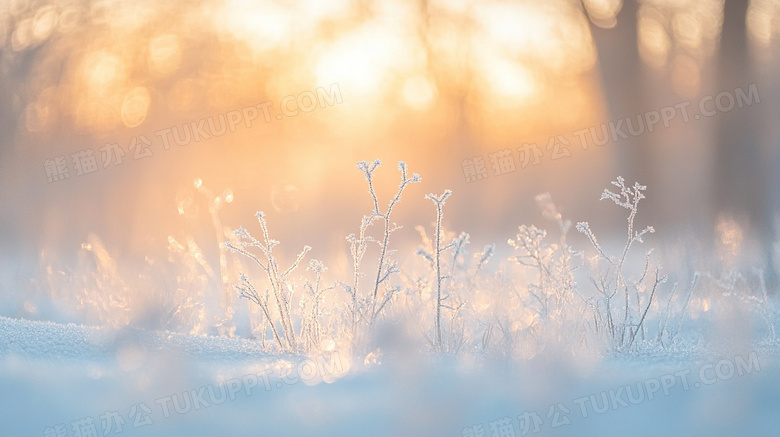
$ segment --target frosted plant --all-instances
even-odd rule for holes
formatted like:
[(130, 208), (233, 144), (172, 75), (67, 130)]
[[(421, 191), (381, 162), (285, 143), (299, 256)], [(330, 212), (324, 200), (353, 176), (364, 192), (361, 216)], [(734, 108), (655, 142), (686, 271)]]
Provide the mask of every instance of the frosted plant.
[(555, 222), (560, 233), (560, 246), (566, 246), (566, 237), (571, 226), (571, 221), (562, 219), (564, 218), (553, 202), (550, 193), (543, 193), (535, 196), (535, 200), (542, 213), (543, 217), (547, 219)]
[(663, 347), (667, 346), (665, 342), (672, 343), (679, 332), (683, 322), (686, 311), (691, 300), (691, 297), (699, 281), (700, 276), (699, 272), (695, 272), (692, 279), (684, 302), (679, 312), (678, 320), (676, 325), (673, 329), (669, 326), (669, 322), (672, 316), (672, 304), (678, 284), (674, 284), (672, 291), (667, 302), (665, 313), (660, 316), (658, 325), (656, 342)]
[(449, 278), (451, 278), (455, 267), (458, 253), (469, 239), (466, 237), (452, 242), (446, 246), (442, 248), (442, 230), (443, 208), (447, 198), (453, 193), (449, 190), (445, 190), (442, 195), (429, 194), (424, 197), (433, 202), (436, 208), (436, 223), (435, 240), (433, 244), (433, 255), (432, 260), (435, 265), (436, 281), (436, 305), (434, 335), (435, 335), (434, 344), (435, 349), (440, 352), (443, 352), (441, 317), (442, 308), (445, 307), (457, 312), (455, 308), (444, 305), (443, 301), (451, 296), (442, 297), (442, 281), (445, 279), (442, 274), (442, 269), (441, 256), (443, 251), (451, 248), (455, 248), (453, 258), (452, 269)]
[[(640, 201), (645, 198), (644, 193), (646, 187), (636, 182), (630, 189), (621, 176), (611, 183), (619, 189), (619, 193), (605, 189), (599, 200), (609, 199), (619, 206), (629, 211), (627, 218), (627, 234), (626, 241), (619, 255), (609, 255), (599, 243), (587, 222), (579, 222), (576, 227), (578, 231), (587, 236), (597, 254), (592, 259), (595, 269), (591, 279), (602, 299), (594, 305), (594, 327), (597, 335), (608, 340), (610, 349), (615, 350), (630, 348), (639, 333), (645, 338), (644, 322), (658, 287), (667, 280), (666, 276), (660, 274), (660, 266), (656, 267), (654, 277), (650, 286), (650, 294), (642, 311), (641, 295), (647, 288), (646, 281), (649, 277), (651, 250), (646, 252), (644, 267), (638, 279), (632, 280), (627, 278), (625, 263), (631, 247), (636, 243), (642, 243), (645, 235), (655, 232), (651, 225), (640, 231), (635, 231), (634, 224)], [(613, 300), (618, 294), (622, 294), (624, 302), (622, 311), (614, 305)], [(632, 290), (634, 295), (636, 307), (631, 303)], [(599, 262), (604, 264), (604, 268), (599, 268)]]
[[(282, 350), (289, 352), (298, 352), (298, 345), (294, 329), (292, 310), (292, 300), (294, 289), (288, 278), (297, 267), (311, 248), (307, 246), (299, 253), (294, 263), (287, 269), (281, 270), (273, 253), (273, 248), (280, 243), (270, 238), (266, 221), (262, 212), (257, 212), (256, 216), (261, 227), (263, 238), (262, 242), (251, 236), (247, 230), (240, 228), (234, 232), (239, 238), (237, 245), (231, 242), (226, 243), (227, 247), (255, 261), (266, 274), (270, 289), (266, 289), (261, 295), (246, 275), (241, 274), (241, 284), (233, 286), (241, 296), (259, 305), (271, 329), (274, 339)], [(274, 319), (274, 306), (279, 320), (280, 329), (277, 329)], [(261, 253), (262, 259), (250, 251), (249, 248), (257, 248)]]
[(714, 285), (713, 289), (721, 292), (713, 297), (720, 298), (721, 305), (732, 307), (740, 306), (759, 316), (765, 322), (769, 342), (774, 343), (778, 341), (776, 330), (774, 322), (777, 318), (775, 307), (770, 299), (765, 281), (765, 274), (763, 270), (754, 267), (749, 274), (745, 274), (734, 268), (721, 273), (720, 278), (708, 273), (704, 275)]
[(323, 315), (322, 305), (324, 300), (323, 295), (327, 291), (332, 290), (335, 286), (322, 287), (322, 274), (326, 269), (321, 261), (317, 260), (310, 260), (307, 270), (315, 272), (315, 278), (314, 282), (307, 281), (305, 287), (306, 293), (300, 302), (301, 312), (301, 331), (299, 336), (305, 351), (310, 352), (319, 348), (323, 340), (322, 333), (321, 319)]
[(477, 264), (471, 276), (470, 274), (468, 282), (470, 286), (472, 286), (477, 277), (484, 268), (489, 261), (495, 254), (495, 244), (491, 244), (485, 246), (481, 252), (475, 254), (475, 259), (477, 260)]
[(173, 330), (187, 329), (190, 334), (195, 335), (205, 332), (207, 327), (206, 319), (205, 298), (210, 282), (214, 276), (214, 272), (206, 260), (201, 249), (192, 237), (188, 237), (182, 242), (177, 241), (172, 235), (167, 238), (169, 255), (167, 262), (159, 262), (155, 263), (151, 260), (147, 260), (150, 272), (146, 275), (156, 273), (157, 277), (146, 286), (150, 288), (162, 282), (170, 282), (174, 277), (176, 282), (168, 284), (161, 292), (155, 293), (159, 305), (167, 315), (165, 329)]
[[(350, 244), (350, 252), (353, 262), (353, 275), (351, 284), (342, 283), (352, 299), (349, 308), (351, 321), (353, 342), (358, 340), (358, 325), (365, 322), (369, 328), (373, 327), (378, 317), (394, 295), (400, 288), (390, 286), (389, 279), (393, 274), (398, 273), (397, 261), (391, 258), (393, 251), (389, 251), (389, 242), (391, 234), (400, 227), (391, 222), (391, 215), (394, 207), (400, 200), (403, 192), (409, 184), (420, 182), (421, 178), (415, 172), (409, 177), (405, 162), (398, 162), (398, 168), (401, 173), (401, 181), (395, 195), (389, 202), (385, 212), (380, 211), (378, 198), (374, 186), (374, 172), (381, 165), (381, 161), (377, 160), (370, 162), (362, 161), (357, 164), (357, 168), (362, 172), (367, 183), (373, 204), (373, 209), (370, 215), (363, 217), (358, 235), (350, 234), (347, 238)], [(380, 249), (377, 271), (370, 292), (366, 297), (362, 297), (359, 288), (359, 280), (362, 275), (360, 265), (370, 242), (379, 243)], [(383, 222), (383, 232), (381, 240), (375, 240), (366, 234), (369, 227), (376, 219)]]
[(96, 235), (90, 233), (87, 243), (82, 243), (82, 250), (79, 254), (76, 268), (71, 277), (71, 286), (76, 298), (76, 309), (83, 314), (87, 323), (93, 323), (116, 328), (127, 325), (131, 322), (134, 296), (119, 273), (116, 262)]
[[(421, 225), (416, 227), (422, 239), (422, 246), (415, 252), (425, 260), (435, 279), (430, 280), (424, 275), (419, 277), (412, 288), (407, 288), (407, 293), (422, 297), (424, 292), (430, 291), (433, 309), (433, 335), (424, 334), (432, 349), (438, 352), (457, 353), (467, 342), (472, 341), (480, 323), (473, 311), (469, 312), (472, 317), (462, 317), (462, 312), (466, 307), (469, 297), (473, 296), (479, 274), (494, 253), (494, 245), (487, 245), (482, 252), (475, 254), (474, 258), (476, 265), (471, 272), (468, 260), (469, 256), (467, 248), (470, 237), (468, 233), (462, 232), (456, 236), (453, 232), (446, 236), (443, 225), (443, 208), (447, 198), (451, 195), (451, 191), (447, 190), (441, 195), (429, 194), (424, 197), (433, 202), (437, 213), (433, 239), (429, 238)], [(444, 317), (443, 310), (449, 310), (449, 317)], [(444, 239), (451, 239), (447, 245), (443, 246)], [(450, 257), (443, 254), (448, 250), (452, 251)], [(427, 305), (421, 299), (419, 306)], [(445, 319), (449, 321), (445, 327)], [(470, 326), (469, 333), (466, 325)]]
[(351, 318), (350, 323), (352, 339), (355, 340), (357, 336), (357, 327), (362, 315), (362, 303), (359, 299), (358, 294), (359, 280), (362, 275), (360, 266), (368, 246), (369, 242), (374, 241), (371, 237), (366, 235), (367, 228), (372, 222), (373, 216), (364, 216), (361, 222), (360, 230), (358, 236), (351, 234), (347, 237), (350, 245), (350, 252), (353, 263), (353, 276), (351, 285), (346, 284), (342, 284), (350, 295), (351, 301), (348, 307)]
[(541, 307), (542, 316), (547, 317), (550, 312), (551, 298), (556, 298), (559, 302), (562, 297), (562, 287), (557, 286), (558, 278), (553, 273), (556, 253), (558, 249), (556, 245), (548, 246), (542, 242), (548, 233), (533, 226), (521, 225), (518, 229), (516, 240), (509, 239), (508, 244), (521, 253), (511, 258), (514, 261), (523, 266), (530, 267), (538, 272), (538, 282), (529, 286), (528, 291), (538, 302)]
[(116, 262), (96, 234), (89, 234), (86, 242), (82, 243), (75, 260), (75, 266), (64, 265), (49, 250), (40, 250), (40, 259), (42, 285), (47, 296), (57, 304), (56, 309), (60, 314), (86, 324), (118, 328), (136, 322), (138, 314), (136, 310), (143, 306), (143, 302), (121, 276)]
[(194, 188), (207, 199), (209, 212), (216, 237), (216, 241), (218, 245), (219, 261), (219, 279), (222, 295), (220, 301), (222, 313), (218, 325), (221, 331), (234, 332), (235, 326), (228, 326), (233, 316), (233, 293), (229, 284), (229, 275), (227, 255), (227, 247), (223, 242), (225, 238), (229, 238), (228, 230), (223, 227), (219, 215), (219, 211), (224, 205), (232, 202), (234, 198), (232, 190), (228, 189), (219, 195), (214, 195), (214, 193), (204, 185), (202, 180), (198, 178), (193, 183)]
[[(581, 254), (575, 251), (567, 244), (566, 237), (572, 222), (564, 220), (552, 201), (550, 195), (546, 193), (538, 195), (535, 199), (544, 217), (556, 223), (560, 232), (559, 243), (546, 243), (547, 232), (534, 226), (523, 225), (519, 227), (516, 240), (509, 239), (507, 243), (519, 253), (510, 259), (533, 272), (538, 280), (528, 285), (527, 291), (532, 299), (524, 299), (526, 308), (537, 308), (539, 319), (534, 331), (537, 343), (560, 342), (562, 338), (582, 335), (582, 330), (577, 329), (573, 332), (569, 332), (571, 321), (577, 322), (582, 319), (582, 298), (577, 289), (573, 273), (576, 268), (571, 259)], [(528, 310), (524, 309), (527, 318)]]

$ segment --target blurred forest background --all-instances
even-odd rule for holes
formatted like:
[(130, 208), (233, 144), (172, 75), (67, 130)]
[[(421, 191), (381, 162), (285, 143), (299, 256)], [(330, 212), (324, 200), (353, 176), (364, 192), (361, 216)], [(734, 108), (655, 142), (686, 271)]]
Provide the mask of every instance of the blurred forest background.
[[(254, 211), (262, 209), (287, 258), (305, 244), (313, 245), (312, 256), (335, 268), (347, 261), (346, 235), (355, 231), (372, 204), (355, 162), (379, 158), (385, 163), (377, 173), (379, 194), (386, 200), (398, 186), (395, 162), (403, 159), (424, 181), (409, 188), (397, 211), (396, 221), (405, 226), (397, 241), (417, 242), (414, 224), (429, 226), (435, 216), (423, 194), (453, 189), (444, 220), (449, 230), (469, 232), (477, 246), (497, 242), (502, 250), (519, 223), (544, 223), (534, 204), (534, 195), (548, 191), (568, 219), (585, 220), (622, 235), (625, 218), (616, 209), (597, 203), (601, 190), (617, 175), (649, 186), (640, 225), (654, 224), (661, 240), (684, 243), (683, 253), (672, 262), (683, 262), (692, 253), (707, 254), (720, 243), (731, 245), (733, 257), (764, 269), (772, 266), (780, 195), (780, 122), (780, 0), (607, 0), (491, 1), (302, 0), (294, 1), (198, 0), (190, 2), (61, 0), (51, 1), (4, 0), (0, 5), (0, 258), (3, 293), (26, 286), (48, 265), (71, 266), (93, 233), (121, 269), (131, 272), (169, 251), (170, 240), (195, 239), (214, 266), (218, 256), (208, 199), (192, 183), (197, 180), (231, 204), (219, 206), (220, 227), (254, 229)], [(606, 123), (690, 101), (690, 121), (684, 122), (679, 112), (668, 127), (583, 149), (572, 132)], [(242, 121), (233, 132), (166, 148), (154, 132), (195, 122), (270, 101), (270, 123), (260, 114), (249, 129)], [(701, 98), (756, 85), (761, 102), (694, 120)], [(341, 101), (292, 116), (279, 116), (284, 98), (331, 87), (336, 83)], [(98, 170), (80, 175), (73, 155), (89, 149), (95, 155)], [(542, 153), (537, 164), (523, 166), (519, 148), (534, 143)], [(467, 182), (470, 167), (480, 155), (488, 172), (484, 179)], [(517, 169), (504, 172), (491, 161), (508, 148)], [(561, 136), (571, 141), (567, 156), (556, 156), (548, 141)], [(50, 181), (56, 157), (63, 157), (70, 177)], [(107, 144), (117, 144), (123, 154), (121, 165), (105, 157)], [(142, 134), (149, 140), (151, 156), (134, 160)]]

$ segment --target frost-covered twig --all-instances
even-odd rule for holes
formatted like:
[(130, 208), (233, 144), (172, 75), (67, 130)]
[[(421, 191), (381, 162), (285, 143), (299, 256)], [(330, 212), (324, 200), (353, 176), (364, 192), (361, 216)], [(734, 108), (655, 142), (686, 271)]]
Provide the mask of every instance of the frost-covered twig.
[(644, 311), (638, 324), (635, 330), (631, 332), (631, 337), (629, 342), (628, 347), (631, 347), (635, 339), (637, 333), (642, 329), (643, 323), (647, 315), (649, 309), (652, 304), (653, 298), (659, 284), (664, 283), (667, 279), (666, 275), (662, 276), (660, 274), (660, 267), (656, 267), (655, 274), (655, 279), (652, 288), (651, 293)]
[[(378, 197), (374, 185), (374, 173), (381, 163), (378, 159), (370, 162), (362, 161), (357, 164), (357, 168), (362, 172), (368, 184), (368, 190), (372, 200), (372, 212), (362, 219), (358, 235), (352, 234), (347, 237), (352, 259), (352, 274), (351, 283), (341, 282), (342, 286), (346, 289), (350, 296), (350, 302), (348, 306), (352, 337), (352, 342), (359, 342), (359, 323), (366, 323), (370, 329), (393, 296), (401, 288), (389, 286), (389, 280), (392, 275), (399, 272), (396, 261), (391, 259), (393, 251), (389, 250), (390, 235), (400, 227), (391, 222), (391, 216), (394, 208), (401, 198), (403, 192), (409, 184), (420, 182), (421, 178), (415, 172), (409, 177), (405, 162), (398, 162), (398, 168), (401, 174), (401, 181), (395, 195), (389, 202), (387, 208), (383, 213), (380, 209)], [(370, 242), (379, 243), (380, 251), (377, 269), (370, 294), (363, 298), (359, 288), (359, 280), (362, 275), (361, 264)], [(381, 220), (384, 226), (382, 238), (378, 241), (367, 235), (368, 229), (375, 220)], [(380, 293), (380, 287), (384, 287), (384, 293)]]
[(321, 306), (323, 299), (322, 295), (336, 286), (333, 285), (323, 288), (321, 284), (322, 280), (322, 274), (326, 269), (321, 261), (317, 260), (310, 260), (307, 270), (315, 272), (315, 278), (314, 283), (308, 281), (305, 285), (307, 292), (306, 298), (301, 300), (301, 331), (299, 336), (303, 344), (304, 349), (309, 352), (316, 349), (322, 343), (322, 329), (321, 324), (322, 310)]
[[(358, 246), (366, 244), (365, 229), (376, 219), (382, 219), (384, 226), (384, 230), (382, 240), (380, 244), (380, 256), (372, 292), (369, 302), (369, 312), (368, 316), (369, 326), (373, 325), (381, 310), (387, 302), (389, 296), (394, 290), (388, 288), (384, 296), (380, 297), (379, 288), (392, 274), (397, 272), (396, 263), (387, 262), (390, 234), (399, 228), (390, 221), (394, 206), (400, 201), (404, 189), (410, 184), (420, 182), (421, 178), (415, 172), (411, 176), (407, 176), (407, 165), (402, 161), (397, 164), (401, 174), (401, 181), (395, 195), (390, 201), (385, 212), (380, 211), (378, 198), (374, 187), (373, 178), (374, 171), (380, 166), (382, 161), (376, 160), (372, 162), (362, 161), (357, 164), (357, 168), (363, 173), (368, 185), (373, 204), (373, 210), (370, 216), (364, 218), (361, 224), (361, 238), (355, 240)], [(365, 246), (357, 248), (363, 252), (356, 251), (355, 253), (358, 257), (353, 256), (356, 275), (352, 292), (357, 300), (357, 277), (359, 273), (359, 260), (365, 252)]]
[[(599, 259), (606, 262), (606, 267), (602, 272), (596, 269), (595, 276), (592, 281), (603, 298), (604, 314), (594, 318), (597, 324), (599, 319), (606, 321), (610, 344), (613, 349), (632, 345), (639, 329), (643, 326), (648, 307), (642, 312), (639, 292), (646, 289), (645, 282), (650, 266), (650, 250), (646, 255), (644, 268), (638, 279), (630, 280), (626, 277), (625, 264), (629, 252), (634, 243), (642, 243), (644, 235), (656, 232), (652, 226), (648, 226), (641, 231), (635, 231), (635, 222), (640, 201), (645, 198), (644, 192), (647, 188), (637, 182), (629, 189), (620, 175), (611, 184), (620, 189), (617, 193), (605, 188), (599, 200), (609, 199), (619, 206), (629, 211), (627, 218), (627, 237), (619, 256), (609, 255), (599, 243), (587, 222), (579, 222), (575, 228), (587, 237), (596, 251), (595, 265)], [(613, 315), (612, 298), (621, 291), (623, 295), (623, 314)], [(636, 291), (637, 310), (635, 315), (630, 304), (630, 288)], [(652, 301), (658, 282), (654, 282), (648, 305)], [(660, 279), (657, 271), (656, 280)], [(637, 330), (631, 330), (635, 325)], [(638, 318), (638, 323), (633, 322)]]
[(226, 190), (218, 196), (215, 196), (213, 192), (204, 185), (202, 179), (198, 178), (193, 183), (193, 187), (207, 199), (208, 203), (208, 209), (212, 220), (212, 224), (216, 235), (216, 241), (218, 245), (219, 261), (220, 273), (219, 278), (222, 291), (221, 303), (222, 312), (220, 324), (224, 324), (231, 319), (233, 310), (233, 296), (228, 281), (229, 274), (228, 269), (227, 253), (226, 252), (227, 247), (223, 241), (227, 232), (223, 227), (219, 215), (219, 211), (224, 205), (233, 201), (233, 194), (230, 189)]
[(424, 197), (430, 199), (434, 204), (436, 208), (436, 232), (434, 246), (434, 254), (436, 274), (437, 278), (436, 283), (436, 300), (435, 333), (435, 346), (438, 351), (443, 351), (441, 328), (442, 289), (441, 288), (442, 284), (441, 265), (441, 253), (443, 249), (441, 245), (442, 235), (442, 230), (443, 208), (447, 198), (453, 193), (449, 190), (445, 190), (442, 195), (429, 194)]
[[(226, 241), (226, 247), (251, 259), (257, 263), (266, 274), (278, 313), (281, 326), (281, 333), (274, 332), (283, 349), (292, 352), (297, 351), (297, 342), (292, 319), (292, 298), (294, 291), (292, 286), (288, 280), (289, 276), (297, 267), (311, 248), (309, 246), (305, 246), (290, 267), (280, 272), (278, 262), (273, 253), (273, 248), (280, 243), (270, 238), (265, 218), (263, 212), (257, 212), (256, 216), (260, 225), (263, 237), (263, 242), (259, 241), (242, 228), (235, 231), (236, 235), (240, 238), (237, 245)], [(243, 275), (244, 289), (239, 288), (242, 292), (242, 296), (248, 297), (256, 303), (260, 304), (273, 331), (275, 330), (269, 309), (268, 289), (263, 300), (248, 280)], [(248, 249), (252, 247), (258, 248), (265, 259), (265, 263)], [(249, 295), (244, 291), (249, 290)]]

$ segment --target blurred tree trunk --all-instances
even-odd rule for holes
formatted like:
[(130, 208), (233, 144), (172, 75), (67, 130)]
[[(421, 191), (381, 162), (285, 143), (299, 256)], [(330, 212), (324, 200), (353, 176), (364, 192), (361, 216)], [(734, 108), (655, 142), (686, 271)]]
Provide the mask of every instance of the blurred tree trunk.
[[(766, 188), (768, 192), (767, 213), (767, 227), (770, 233), (767, 239), (770, 265), (768, 279), (776, 292), (780, 281), (780, 242), (776, 250), (774, 246), (780, 233), (780, 181), (780, 129), (777, 125), (777, 120), (780, 120), (780, 102), (775, 99), (767, 100), (765, 104), (762, 100), (762, 112), (764, 116), (763, 121), (766, 149), (766, 158), (761, 160), (769, 166), (766, 171), (768, 176)], [(776, 72), (780, 70), (780, 57), (776, 53), (765, 67), (759, 87), (762, 96), (780, 96), (780, 85), (776, 78)]]
[[(715, 191), (714, 202), (714, 213), (743, 214), (750, 224), (756, 223), (761, 215), (758, 211), (761, 187), (760, 181), (758, 145), (752, 130), (750, 108), (736, 108), (732, 111), (717, 114), (717, 138), (715, 146), (715, 169), (713, 187)], [(724, 14), (717, 71), (718, 79), (717, 92), (731, 92), (738, 87), (745, 89), (753, 78), (749, 55), (745, 20), (747, 9), (747, 2), (742, 0), (725, 0)]]
[[(732, 218), (745, 228), (746, 236), (758, 239), (761, 255), (766, 257), (768, 278), (774, 284), (774, 270), (771, 266), (772, 237), (768, 185), (769, 180), (768, 166), (762, 155), (757, 130), (761, 128), (757, 122), (764, 108), (763, 103), (740, 108), (736, 106), (728, 112), (721, 112), (716, 115), (717, 133), (714, 153), (715, 161), (712, 185), (714, 192), (712, 198), (714, 215)], [(716, 92), (730, 92), (733, 96), (735, 88), (741, 88), (747, 92), (748, 86), (758, 81), (750, 58), (746, 19), (748, 2), (743, 0), (725, 0), (717, 73), (718, 85)], [(760, 86), (758, 90), (762, 100), (766, 98)]]
[[(21, 112), (19, 108), (18, 97), (14, 92), (21, 88), (17, 69), (11, 62), (4, 58), (5, 54), (0, 51), (0, 185), (7, 187), (16, 186), (14, 179), (17, 170), (9, 166), (9, 163), (16, 162), (20, 153), (16, 145), (17, 129)], [(4, 205), (0, 211), (0, 245), (4, 250), (6, 254), (17, 253), (23, 246), (24, 235), (8, 231), (14, 229), (20, 229), (20, 221), (17, 209), (18, 199), (22, 196), (17, 192), (6, 190), (0, 190), (0, 205)], [(34, 220), (35, 216), (28, 219)], [(30, 189), (24, 186), (23, 189)]]
[[(634, 116), (648, 110), (644, 93), (643, 66), (638, 49), (637, 19), (638, 7), (638, 0), (625, 0), (621, 9), (616, 18), (617, 22), (613, 28), (607, 29), (595, 25), (592, 20), (588, 20), (591, 34), (597, 51), (601, 82), (608, 113), (608, 121)], [(623, 176), (631, 183), (637, 181), (645, 185), (653, 187), (652, 158), (646, 131), (643, 135), (631, 136), (616, 143), (608, 143), (608, 147), (614, 148), (619, 174)], [(653, 201), (651, 196), (647, 200), (646, 219), (652, 220)], [(600, 136), (601, 127), (597, 125), (596, 129)]]

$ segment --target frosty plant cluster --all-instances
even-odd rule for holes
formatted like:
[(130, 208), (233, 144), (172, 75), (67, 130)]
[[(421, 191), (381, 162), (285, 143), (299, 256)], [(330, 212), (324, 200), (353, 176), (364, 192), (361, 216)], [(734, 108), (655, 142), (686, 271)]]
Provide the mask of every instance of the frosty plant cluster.
[[(619, 189), (618, 193), (605, 189), (600, 200), (611, 199), (616, 205), (628, 210), (626, 241), (620, 253), (613, 255), (607, 254), (586, 222), (577, 223), (577, 230), (586, 235), (596, 252), (595, 256), (591, 258), (593, 269), (593, 283), (598, 293), (598, 298), (588, 303), (594, 308), (594, 328), (601, 339), (609, 342), (612, 348), (630, 347), (639, 333), (645, 338), (644, 323), (658, 286), (666, 281), (667, 277), (660, 274), (660, 266), (656, 266), (652, 281), (648, 281), (651, 250), (646, 253), (646, 261), (643, 270), (637, 279), (629, 279), (626, 269), (626, 261), (631, 247), (637, 243), (642, 243), (644, 235), (656, 232), (652, 226), (648, 226), (640, 231), (636, 231), (634, 225), (640, 201), (645, 198), (644, 193), (646, 187), (637, 183), (629, 188), (621, 176), (611, 183)], [(644, 302), (642, 296), (649, 287), (650, 291)], [(615, 303), (615, 298), (621, 299), (619, 304)]]
[[(262, 279), (242, 273), (233, 289), (259, 309), (259, 336), (263, 346), (284, 353), (311, 353), (346, 346), (356, 353), (377, 359), (377, 325), (380, 320), (416, 332), (423, 348), (439, 353), (528, 358), (549, 347), (569, 349), (571, 353), (590, 352), (605, 353), (671, 347), (679, 343), (678, 335), (685, 320), (690, 318), (691, 303), (701, 275), (696, 271), (684, 293), (678, 293), (678, 283), (666, 287), (668, 280), (650, 248), (640, 252), (645, 239), (656, 231), (652, 226), (637, 228), (637, 219), (647, 188), (639, 183), (629, 184), (620, 176), (600, 196), (626, 211), (625, 238), (621, 246), (601, 244), (589, 222), (577, 222), (576, 229), (591, 243), (587, 250), (576, 250), (566, 239), (572, 223), (564, 219), (547, 193), (535, 197), (543, 216), (557, 227), (558, 241), (550, 242), (548, 232), (535, 226), (520, 225), (515, 239), (507, 240), (516, 253), (507, 261), (491, 267), (496, 247), (491, 244), (471, 254), (468, 233), (447, 231), (444, 216), (445, 202), (454, 196), (450, 190), (424, 196), (432, 202), (435, 219), (432, 238), (423, 226), (416, 227), (423, 241), (413, 257), (403, 258), (392, 244), (392, 234), (401, 227), (392, 220), (392, 214), (409, 186), (422, 180), (399, 161), (400, 180), (396, 192), (383, 207), (374, 187), (380, 161), (360, 161), (357, 165), (367, 184), (372, 208), (360, 221), (357, 232), (346, 237), (351, 264), (346, 277), (329, 283), (324, 279), (325, 263), (310, 259), (304, 279), (297, 275), (311, 247), (304, 246), (292, 262), (280, 263), (273, 249), (280, 243), (271, 237), (264, 213), (257, 212), (260, 239), (242, 227), (235, 231), (236, 238), (225, 247), (253, 261), (264, 275)], [(775, 332), (765, 293), (744, 298), (757, 303), (773, 337)], [(364, 262), (369, 253), (377, 259), (368, 268)]]

